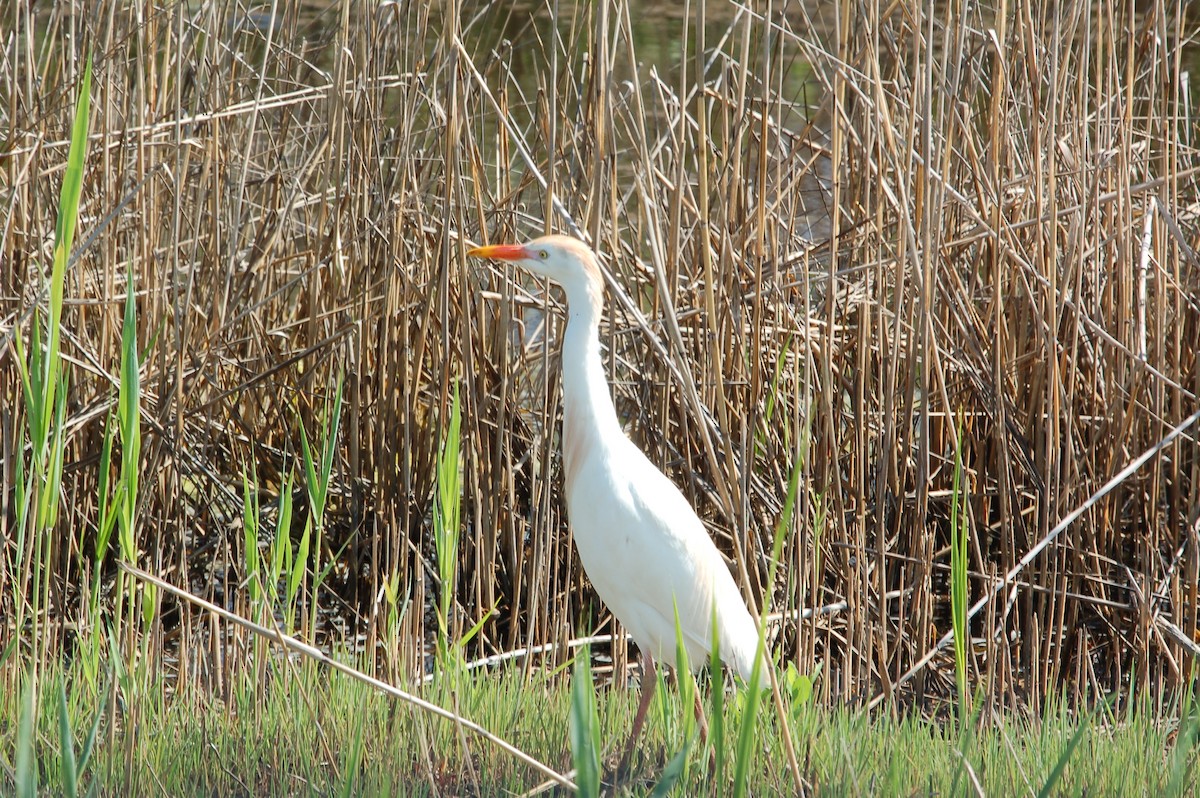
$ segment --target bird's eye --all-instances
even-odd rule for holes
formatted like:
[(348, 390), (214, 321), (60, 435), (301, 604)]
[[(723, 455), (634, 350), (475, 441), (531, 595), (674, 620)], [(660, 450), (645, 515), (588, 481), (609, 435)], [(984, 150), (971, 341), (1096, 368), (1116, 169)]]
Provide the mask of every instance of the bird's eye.
[(540, 252), (539, 250), (539, 255), (540, 259), (544, 260), (548, 259), (549, 253), (545, 250), (541, 250)]

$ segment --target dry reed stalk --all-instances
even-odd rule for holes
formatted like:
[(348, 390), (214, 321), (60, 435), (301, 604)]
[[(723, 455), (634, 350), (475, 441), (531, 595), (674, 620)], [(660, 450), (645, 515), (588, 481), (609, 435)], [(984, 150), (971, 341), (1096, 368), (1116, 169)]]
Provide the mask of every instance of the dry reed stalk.
[[(1036, 706), (1069, 684), (1088, 692), (1144, 687), (1163, 697), (1184, 685), (1198, 625), (1200, 450), (1188, 429), (1063, 527), (1061, 519), (1194, 415), (1200, 399), (1196, 123), (1182, 75), (1195, 58), (1196, 21), (1185, 6), (1154, 0), (1133, 17), (1126, 3), (890, 5), (820, 9), (693, 2), (685, 15), (650, 3), (651, 24), (623, 3), (513, 7), (463, 2), (442, 16), (422, 4), (318, 5), (282, 0), (251, 15), (233, 4), (93, 7), (79, 1), (7, 11), (0, 162), (1, 456), (0, 619), (30, 599), (31, 557), (15, 547), (14, 482), (26, 424), (12, 346), (42, 295), (69, 104), (85, 47), (97, 53), (93, 131), (78, 258), (69, 275), (63, 349), (71, 364), (66, 477), (46, 603), (45, 651), (62, 651), (86, 616), (91, 586), (112, 584), (115, 552), (93, 556), (102, 427), (114, 400), (126, 266), (137, 276), (146, 411), (140, 564), (218, 605), (248, 612), (241, 524), (241, 465), (254, 462), (265, 509), (261, 548), (277, 533), (298, 541), (309, 508), (299, 492), (292, 528), (274, 530), (270, 506), (297, 464), (300, 425), (313, 434), (338, 374), (345, 373), (347, 405), (322, 548), (314, 550), (298, 616), (305, 638), (361, 646), (389, 679), (424, 673), (436, 580), (429, 526), (435, 461), (454, 383), (463, 395), (465, 508), (455, 624), (465, 630), (494, 607), (473, 647), (480, 656), (614, 630), (573, 559), (559, 497), (557, 304), (530, 300), (508, 274), (478, 272), (462, 259), (465, 242), (529, 236), (551, 227), (584, 233), (604, 255), (611, 313), (602, 335), (618, 408), (634, 436), (691, 497), (752, 595), (790, 613), (778, 652), (807, 672), (822, 663), (827, 700), (950, 696), (953, 664), (935, 646), (949, 628), (947, 546), (955, 413), (966, 419), (963, 461), (970, 487), (972, 599), (997, 596), (974, 616), (974, 672), (992, 705)], [(241, 676), (240, 639), (168, 600), (146, 634), (155, 659), (177, 651), (179, 689), (222, 693)], [(800, 462), (802, 501), (784, 551), (781, 583), (766, 585), (770, 536), (793, 463)], [(684, 63), (646, 61), (666, 31), (698, 44)], [(398, 584), (405, 613), (391, 630), (385, 586)], [(30, 633), (0, 621), (0, 650)], [(17, 668), (3, 666), (0, 686), (15, 689)], [(801, 612), (845, 601), (845, 613)]]

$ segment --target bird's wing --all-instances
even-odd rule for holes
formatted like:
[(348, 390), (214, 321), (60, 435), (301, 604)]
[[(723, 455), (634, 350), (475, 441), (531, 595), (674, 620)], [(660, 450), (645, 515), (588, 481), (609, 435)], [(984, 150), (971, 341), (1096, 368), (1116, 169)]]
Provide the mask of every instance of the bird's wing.
[(643, 647), (648, 647), (655, 657), (675, 662), (675, 607), (692, 666), (706, 662), (711, 648), (710, 626), (715, 603), (722, 659), (747, 676), (757, 640), (757, 629), (721, 556), (685, 496), (631, 443), (617, 456), (598, 458), (595, 468), (587, 468), (570, 498), (571, 521), (583, 565), (601, 598)]

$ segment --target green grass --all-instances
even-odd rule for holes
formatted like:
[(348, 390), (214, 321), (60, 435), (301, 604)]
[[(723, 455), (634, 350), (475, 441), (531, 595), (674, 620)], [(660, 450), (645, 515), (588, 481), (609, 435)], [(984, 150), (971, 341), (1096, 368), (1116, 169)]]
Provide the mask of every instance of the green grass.
[[(290, 672), (272, 658), (264, 685), (248, 677), (231, 686), (229, 703), (138, 700), (136, 730), (126, 723), (131, 708), (118, 702), (116, 713), (104, 710), (104, 691), (94, 691), (75, 673), (66, 673), (64, 699), (58, 698), (61, 670), (47, 676), (39, 695), (35, 742), (10, 722), (0, 727), (0, 794), (14, 792), (14, 772), (30, 773), (20, 753), (32, 751), (42, 789), (64, 794), (62, 729), (72, 729), (79, 793), (306, 795), (317, 794), (426, 795), (436, 787), (445, 794), (523, 792), (545, 779), (470, 734), (458, 740), (448, 723), (397, 703), (346, 676), (307, 664)], [(1193, 794), (1197, 788), (1195, 734), (1186, 726), (1178, 736), (1191, 751), (1173, 749), (1174, 727), (1135, 705), (1124, 718), (1097, 712), (1082, 731), (1076, 714), (1056, 708), (1037, 721), (1012, 718), (982, 728), (964, 752), (952, 725), (842, 708), (828, 709), (810, 701), (790, 707), (804, 777), (814, 795), (964, 794), (964, 760), (987, 795), (1037, 794), (1047, 784), (1077, 731), (1077, 744), (1049, 795)], [(502, 729), (510, 741), (563, 773), (572, 768), (572, 737), (585, 731), (577, 726), (569, 733), (572, 706), (586, 714), (586, 690), (572, 689), (569, 678), (536, 673), (527, 680), (517, 671), (473, 675), (462, 682), (458, 695), (461, 711), (491, 729)], [(685, 743), (689, 711), (673, 686), (657, 693), (632, 773), (618, 794), (649, 794)], [(600, 685), (596, 718), (604, 790), (611, 788), (615, 759), (627, 735), (638, 693)], [(773, 714), (760, 712), (751, 768), (754, 795), (793, 795)], [(733, 777), (716, 778), (709, 768), (708, 748), (693, 743), (674, 795), (725, 795)], [(0, 696), (0, 716), (20, 718), (22, 695)], [(738, 696), (724, 702), (726, 726), (736, 727), (744, 701)], [(1167, 791), (1179, 762), (1185, 775)], [(149, 694), (166, 689), (162, 682), (149, 685)], [(80, 755), (94, 734), (89, 759)]]

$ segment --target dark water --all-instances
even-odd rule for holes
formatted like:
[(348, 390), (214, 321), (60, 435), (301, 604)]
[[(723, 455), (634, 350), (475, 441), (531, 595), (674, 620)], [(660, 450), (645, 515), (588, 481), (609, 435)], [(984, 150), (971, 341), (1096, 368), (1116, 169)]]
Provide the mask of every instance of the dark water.
[[(595, 30), (599, 4), (572, 0), (506, 3), (468, 1), (461, 3), (459, 25), (464, 46), (482, 72), (494, 58), (503, 60), (507, 71), (527, 97), (534, 97), (550, 76), (550, 42), (557, 42), (559, 82), (578, 75), (590, 55), (585, 50), (590, 31)], [(609, 80), (617, 85), (654, 76), (678, 90), (682, 69), (695, 76), (696, 2), (685, 16), (684, 3), (659, 0), (632, 0), (609, 7), (609, 30), (615, 33), (618, 54)], [(809, 65), (793, 53), (794, 32), (814, 23), (819, 31), (831, 24), (832, 4), (822, 4), (802, 15), (795, 13), (778, 13), (772, 41), (764, 43), (761, 17), (728, 1), (705, 3), (705, 47), (709, 79), (721, 66), (713, 51), (721, 47), (731, 58), (741, 55), (741, 37), (748, 29), (752, 40), (748, 53), (753, 60), (767, 43), (775, 49), (773, 88), (790, 101), (815, 91)], [(331, 72), (336, 35), (342, 23), (340, 4), (327, 0), (302, 1), (293, 16), (277, 8), (274, 23), (276, 41), (294, 49), (300, 40), (308, 62)], [(407, 33), (414, 30), (413, 20), (419, 16), (414, 0), (387, 0), (380, 4), (353, 5), (348, 22), (357, 31), (397, 24)], [(234, 31), (261, 39), (272, 26), (269, 3), (262, 3), (234, 19)], [(448, 21), (440, 8), (430, 9), (425, 39), (411, 41), (414, 48), (429, 53), (442, 44), (441, 35)], [(630, 43), (636, 59), (627, 58)]]
[[(636, 84), (645, 92), (654, 92), (656, 79), (671, 91), (678, 91), (684, 69), (689, 87), (695, 83), (698, 8), (703, 7), (706, 81), (720, 80), (723, 68), (744, 58), (755, 66), (770, 52), (771, 87), (747, 86), (748, 97), (772, 96), (780, 102), (776, 110), (785, 129), (799, 130), (820, 102), (824, 92), (807, 60), (813, 52), (836, 53), (835, 2), (778, 2), (771, 5), (773, 23), (768, 30), (762, 19), (763, 5), (722, 0), (694, 0), (685, 11), (685, 3), (660, 0), (504, 2), (468, 0), (460, 3), (459, 23), (462, 41), (477, 69), (486, 73), (499, 60), (506, 76), (519, 90), (509, 109), (522, 124), (536, 119), (538, 98), (552, 95), (565, 104), (579, 95), (594, 54), (585, 52), (602, 6), (606, 8), (617, 51), (611, 74), (604, 77), (618, 89), (618, 97)], [(1136, 0), (1132, 13), (1116, 11), (1123, 24), (1112, 43), (1102, 40), (1098, 20), (1107, 18), (1097, 4), (1086, 21), (1094, 30), (1075, 32), (1091, 43), (1093, 70), (1113, 50), (1121, 57), (1132, 46), (1135, 52), (1134, 95), (1180, 93), (1179, 116), (1191, 121), (1200, 98), (1200, 2), (1182, 3), (1179, 18), (1159, 17), (1155, 0)], [(303, 50), (307, 60), (331, 73), (337, 35), (343, 23), (342, 4), (331, 0), (303, 0), (297, 5), (281, 0), (272, 19), (270, 3), (260, 3), (232, 18), (236, 30), (259, 40), (274, 26), (278, 44)], [(368, 36), (390, 25), (399, 27), (415, 49), (430, 54), (444, 43), (442, 34), (448, 21), (441, 3), (429, 10), (424, 28), (413, 23), (426, 16), (417, 0), (386, 0), (381, 3), (352, 3), (346, 20), (356, 33)], [(1150, 71), (1149, 54), (1156, 39), (1177, 47), (1182, 79), (1179, 87), (1144, 86)], [(995, 25), (995, 2), (968, 4), (968, 51), (991, 47), (989, 29)], [(880, 52), (904, 59), (909, 44), (901, 30), (902, 9), (892, 8), (884, 30), (895, 34), (892, 41), (880, 41)], [(963, 4), (938, 2), (934, 30), (935, 47), (945, 40), (945, 23)], [(1053, 30), (1053, 5), (1032, 11), (1043, 14), (1046, 30)], [(1171, 65), (1159, 64), (1156, 76), (1160, 81)], [(833, 72), (832, 60), (821, 67), (827, 75)], [(647, 113), (657, 113), (660, 106), (650, 102)], [(1165, 61), (1177, 54), (1168, 49)]]
[[(720, 0), (694, 0), (685, 13), (684, 3), (659, 0), (629, 0), (608, 3), (609, 31), (614, 31), (618, 55), (608, 80), (624, 92), (636, 82), (644, 92), (655, 91), (654, 79), (677, 92), (685, 69), (688, 87), (695, 83), (698, 5), (704, 8), (705, 79), (711, 84), (730, 63), (747, 58), (752, 65), (762, 63), (764, 52), (770, 51), (771, 96), (778, 99), (783, 128), (801, 129), (825, 95), (807, 59), (814, 52), (837, 53), (835, 19), (838, 2), (774, 2), (769, 36), (761, 16), (763, 5)], [(504, 3), (467, 0), (460, 5), (459, 25), (464, 46), (478, 69), (486, 73), (490, 65), (500, 60), (508, 77), (520, 91), (509, 110), (524, 123), (536, 117), (536, 100), (555, 80), (559, 102), (569, 102), (591, 55), (585, 50), (602, 3), (567, 0)], [(1136, 53), (1134, 95), (1147, 95), (1152, 87), (1144, 85), (1152, 39), (1162, 39), (1177, 47), (1182, 77), (1180, 87), (1153, 86), (1156, 96), (1178, 89), (1180, 117), (1191, 121), (1200, 102), (1200, 2), (1182, 3), (1181, 18), (1159, 18), (1154, 0), (1136, 0), (1132, 14), (1116, 12), (1126, 23), (1111, 46), (1094, 30), (1104, 16), (1098, 4), (1090, 10), (1092, 69), (1113, 49), (1121, 56), (1132, 46)], [(299, 7), (280, 0), (274, 27), (280, 35), (304, 41), (308, 60), (330, 71), (337, 34), (342, 24), (341, 4), (330, 0), (301, 0)], [(407, 33), (414, 31), (413, 20), (422, 16), (417, 0), (386, 0), (382, 3), (352, 4), (348, 22), (357, 30), (397, 24)], [(969, 4), (968, 48), (989, 47), (995, 2)], [(237, 19), (235, 26), (259, 40), (271, 26), (270, 3), (260, 3)], [(428, 13), (425, 40), (412, 41), (412, 47), (430, 53), (442, 44), (441, 35), (447, 21), (439, 5)], [(945, 39), (944, 23), (962, 4), (939, 2), (934, 34), (935, 47)], [(909, 43), (902, 34), (880, 44), (881, 52), (903, 59)], [(899, 31), (901, 11), (893, 8), (885, 30)], [(746, 93), (753, 98), (764, 96), (764, 86), (749, 86)], [(1052, 5), (1041, 10), (1048, 30), (1052, 29)], [(1160, 81), (1171, 64), (1158, 64), (1157, 77)], [(550, 42), (557, 43), (558, 59), (552, 64)], [(832, 61), (822, 66), (827, 75), (833, 71)], [(748, 31), (750, 45), (742, 49)], [(1168, 49), (1166, 61), (1177, 54)], [(648, 113), (659, 107), (651, 102)]]

